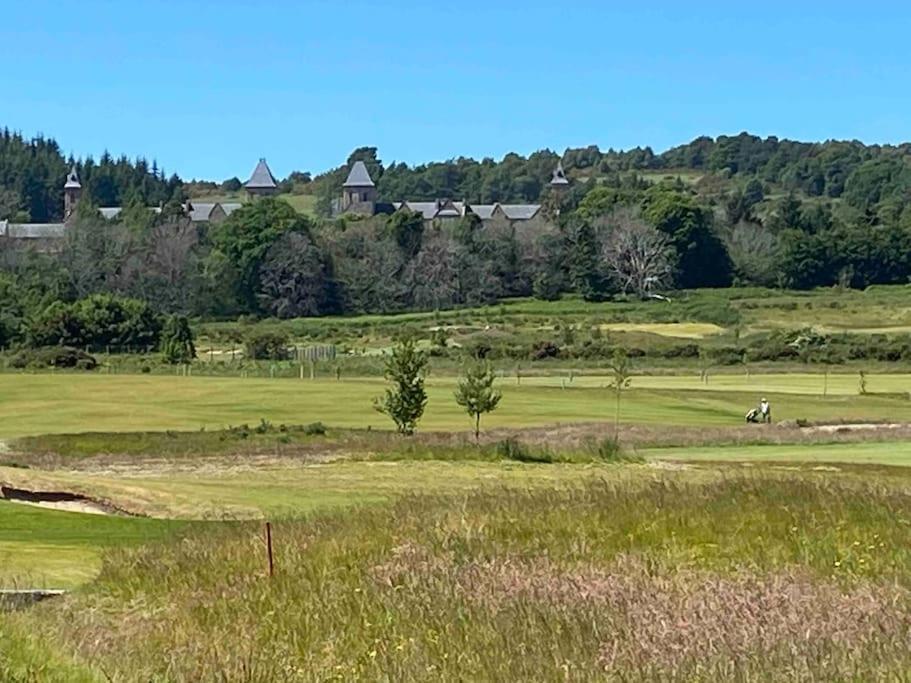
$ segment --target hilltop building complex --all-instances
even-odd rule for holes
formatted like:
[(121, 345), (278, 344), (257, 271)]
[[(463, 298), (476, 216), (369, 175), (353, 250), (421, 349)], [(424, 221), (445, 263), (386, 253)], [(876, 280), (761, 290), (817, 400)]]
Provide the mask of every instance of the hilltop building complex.
[[(343, 185), (341, 197), (332, 204), (333, 215), (373, 216), (405, 210), (420, 214), (428, 225), (441, 227), (455, 222), (470, 213), (476, 215), (486, 226), (525, 227), (544, 226), (547, 222), (540, 204), (471, 204), (464, 200), (440, 199), (429, 201), (404, 200), (388, 203), (379, 203), (376, 186), (363, 162), (355, 161)], [(59, 223), (18, 223), (0, 220), (0, 239), (28, 243), (51, 250), (54, 244), (65, 236), (67, 227), (73, 221), (84, 192), (75, 165), (68, 174), (63, 188), (64, 198), (64, 221)], [(209, 202), (192, 200), (184, 203), (184, 210), (192, 222), (199, 224), (219, 223), (241, 206), (242, 202)], [(260, 159), (250, 178), (243, 186), (250, 200), (278, 194), (278, 185), (265, 159)], [(559, 195), (569, 189), (569, 181), (559, 163), (548, 186)], [(117, 219), (123, 207), (101, 207), (97, 210), (107, 220)], [(148, 207), (151, 211), (160, 212), (162, 207)]]

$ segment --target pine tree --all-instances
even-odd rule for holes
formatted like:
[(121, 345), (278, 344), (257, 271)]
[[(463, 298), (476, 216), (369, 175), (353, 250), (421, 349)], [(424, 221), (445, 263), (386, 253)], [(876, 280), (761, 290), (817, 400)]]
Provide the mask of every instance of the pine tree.
[(455, 393), (456, 402), (465, 409), (468, 414), (474, 418), (476, 440), (479, 439), (481, 414), (493, 412), (497, 407), (502, 397), (501, 392), (493, 388), (495, 374), (488, 364), (480, 362), (467, 367)]
[(172, 364), (188, 364), (196, 357), (196, 353), (192, 331), (186, 316), (172, 315), (166, 320), (161, 336), (161, 350), (165, 361)]

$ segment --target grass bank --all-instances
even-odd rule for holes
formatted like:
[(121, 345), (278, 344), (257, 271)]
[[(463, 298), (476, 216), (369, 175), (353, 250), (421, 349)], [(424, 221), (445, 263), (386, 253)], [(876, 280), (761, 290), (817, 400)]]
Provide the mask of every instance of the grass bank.
[[(112, 552), (97, 583), (57, 603), (3, 618), (0, 634), (30, 632), (32, 646), (72, 654), (58, 680), (73, 672), (124, 680), (582, 680), (863, 680), (901, 678), (911, 665), (907, 642), (911, 620), (907, 566), (911, 558), (911, 497), (896, 488), (815, 474), (699, 477), (657, 473), (635, 482), (605, 479), (557, 491), (488, 490), (456, 498), (411, 497), (389, 507), (276, 525), (276, 578), (266, 577), (260, 526), (227, 528), (181, 543)], [(4, 650), (8, 669), (29, 670), (21, 645)], [(45, 680), (53, 680), (54, 670), (45, 664)]]

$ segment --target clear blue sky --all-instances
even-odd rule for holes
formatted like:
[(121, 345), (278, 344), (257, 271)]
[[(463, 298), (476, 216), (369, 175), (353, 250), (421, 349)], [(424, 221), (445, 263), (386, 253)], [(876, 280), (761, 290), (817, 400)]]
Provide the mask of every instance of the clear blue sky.
[(186, 178), (247, 177), (258, 158), (265, 155), (279, 177), (295, 169), (318, 172), (340, 164), (357, 145), (378, 145), (382, 160), (415, 163), (464, 155), (478, 157), (598, 144), (604, 149), (651, 145), (657, 152), (702, 134), (749, 132), (800, 139), (855, 138), (868, 142), (896, 142), (911, 139), (911, 7), (899, 2), (643, 2), (487, 1), (423, 2), (201, 2), (0, 0), (0, 124), (32, 135), (40, 132), (57, 139), (65, 153), (144, 155)]

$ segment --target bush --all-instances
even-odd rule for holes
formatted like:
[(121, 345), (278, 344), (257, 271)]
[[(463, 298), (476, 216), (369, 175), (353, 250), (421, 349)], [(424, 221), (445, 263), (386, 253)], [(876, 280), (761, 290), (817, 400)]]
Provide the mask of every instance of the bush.
[(55, 367), (60, 368), (73, 368), (81, 370), (94, 370), (97, 366), (97, 360), (92, 356), (78, 349), (70, 347), (49, 347), (35, 350), (25, 350), (18, 353), (10, 360), (9, 365), (14, 368), (23, 369), (28, 367), (39, 368)]
[(665, 358), (669, 359), (678, 358), (697, 358), (699, 355), (699, 345), (692, 343), (685, 343), (687, 344), (674, 345), (664, 350), (661, 355)]
[(599, 440), (591, 439), (586, 443), (586, 451), (595, 458), (607, 462), (644, 462), (644, 459), (640, 456), (627, 453), (623, 448), (619, 440), (613, 437), (608, 437)]
[(249, 335), (246, 339), (244, 345), (244, 353), (247, 358), (253, 360), (287, 360), (291, 358), (288, 335), (282, 332), (260, 332)]
[(325, 435), (327, 431), (326, 426), (321, 422), (314, 422), (304, 426), (303, 431), (305, 435), (312, 436), (318, 436)]
[(560, 347), (552, 341), (537, 341), (532, 344), (529, 355), (531, 360), (541, 360), (551, 358), (558, 358), (561, 353)]
[(106, 294), (97, 294), (70, 304), (55, 302), (36, 315), (28, 324), (27, 337), (30, 345), (35, 347), (54, 346), (67, 346), (100, 350), (133, 351), (157, 347), (161, 331), (161, 320), (145, 302)]
[(496, 455), (500, 458), (522, 462), (533, 463), (553, 463), (553, 455), (546, 451), (539, 451), (535, 452), (514, 438), (508, 438), (497, 442), (495, 449)]

